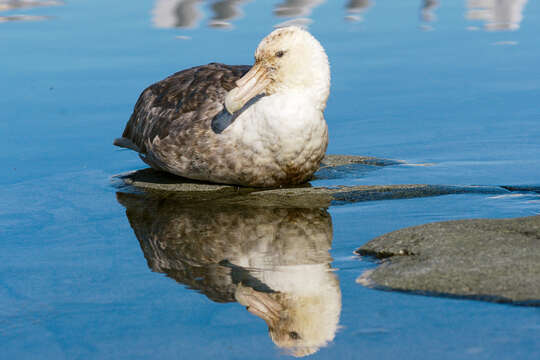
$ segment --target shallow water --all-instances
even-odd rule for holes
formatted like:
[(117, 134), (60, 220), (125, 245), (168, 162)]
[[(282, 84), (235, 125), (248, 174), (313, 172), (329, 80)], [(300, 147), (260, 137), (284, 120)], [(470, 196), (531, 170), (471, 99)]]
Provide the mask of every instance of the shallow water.
[[(353, 250), (376, 236), (408, 226), (449, 219), (526, 216), (540, 213), (540, 195), (531, 191), (506, 195), (468, 194), (412, 199), (365, 202), (307, 211), (197, 208), (191, 212), (176, 203), (154, 212), (150, 200), (136, 199), (135, 215), (126, 210), (110, 181), (112, 175), (145, 167), (134, 153), (115, 149), (110, 142), (119, 135), (142, 88), (182, 68), (214, 61), (250, 64), (255, 45), (274, 25), (299, 17), (326, 48), (332, 65), (332, 90), (326, 114), (330, 132), (329, 153), (344, 153), (404, 160), (408, 165), (351, 168), (342, 178), (313, 181), (314, 185), (402, 184), (495, 185), (540, 185), (540, 80), (538, 34), (540, 30), (540, 4), (527, 0), (499, 1), (473, 6), (475, 2), (390, 1), (156, 1), (140, 2), (69, 1), (36, 3), (0, 0), (0, 65), (4, 71), (0, 87), (1, 122), (0, 254), (0, 347), (6, 358), (228, 358), (274, 358), (288, 355), (270, 339), (266, 322), (233, 300), (236, 291), (245, 291), (238, 284), (247, 282), (264, 295), (263, 285), (273, 284), (283, 295), (282, 304), (315, 288), (326, 289), (318, 295), (327, 312), (311, 319), (321, 330), (302, 337), (312, 341), (312, 358), (343, 358), (536, 359), (540, 357), (540, 311), (532, 308), (377, 291), (356, 284), (356, 277), (376, 264), (352, 255)], [(218, 250), (221, 243), (241, 245), (233, 254)], [(182, 247), (200, 240), (202, 250), (191, 252)], [(174, 225), (195, 231), (180, 238)], [(136, 222), (136, 211), (149, 211)], [(147, 250), (165, 248), (165, 255)], [(316, 218), (320, 227), (307, 226)]]

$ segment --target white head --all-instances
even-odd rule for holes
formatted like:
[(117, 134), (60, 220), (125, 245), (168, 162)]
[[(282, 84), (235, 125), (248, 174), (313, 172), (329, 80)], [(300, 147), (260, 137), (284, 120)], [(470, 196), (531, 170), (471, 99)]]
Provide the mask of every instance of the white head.
[(248, 73), (236, 82), (237, 86), (228, 93), (224, 103), (227, 109), (231, 114), (238, 110), (253, 97), (263, 93), (267, 95), (294, 90), (300, 91), (312, 100), (318, 109), (324, 110), (329, 93), (330, 81), (330, 70), (327, 56), (321, 44), (307, 31), (295, 26), (290, 26), (275, 30), (262, 40), (255, 53), (255, 63)]

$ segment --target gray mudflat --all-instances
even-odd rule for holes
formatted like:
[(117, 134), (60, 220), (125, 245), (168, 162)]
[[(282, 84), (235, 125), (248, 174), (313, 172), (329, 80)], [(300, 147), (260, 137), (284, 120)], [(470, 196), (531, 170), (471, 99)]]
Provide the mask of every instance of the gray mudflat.
[[(340, 204), (374, 200), (397, 199), (468, 193), (504, 194), (511, 191), (501, 187), (493, 186), (453, 186), (420, 184), (356, 186), (314, 187), (308, 184), (296, 187), (267, 189), (242, 187), (229, 185), (204, 183), (183, 178), (149, 168), (118, 176), (122, 183), (121, 188), (126, 186), (150, 193), (159, 193), (160, 197), (164, 196), (177, 198), (192, 202), (205, 201), (211, 200), (215, 203), (240, 204), (258, 206), (299, 207), (326, 207), (332, 204)], [(401, 164), (396, 161), (369, 157), (338, 155), (328, 155), (322, 162), (320, 171), (315, 175), (322, 177), (342, 172), (359, 170), (355, 166), (376, 167)]]
[(360, 255), (377, 257), (385, 260), (374, 270), (366, 272), (358, 279), (359, 283), (376, 288), (437, 295), (463, 297), (498, 302), (506, 302), (524, 305), (540, 306), (540, 215), (522, 218), (510, 219), (484, 219), (455, 221), (435, 223), (403, 229), (375, 238), (356, 251)]

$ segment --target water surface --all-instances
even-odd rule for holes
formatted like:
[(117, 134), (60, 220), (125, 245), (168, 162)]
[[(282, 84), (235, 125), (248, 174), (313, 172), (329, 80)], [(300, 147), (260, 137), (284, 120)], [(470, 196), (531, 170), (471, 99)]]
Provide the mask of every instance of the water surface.
[[(352, 251), (373, 237), (408, 226), (451, 219), (513, 217), (540, 214), (540, 196), (522, 191), (512, 195), (465, 194), (416, 199), (365, 202), (322, 209), (269, 209), (215, 208), (164, 202), (127, 195), (110, 184), (112, 175), (145, 167), (135, 153), (114, 149), (111, 140), (120, 135), (142, 88), (180, 69), (213, 61), (235, 64), (251, 64), (255, 45), (276, 25), (289, 21), (306, 25), (326, 49), (332, 65), (332, 89), (326, 112), (330, 133), (329, 153), (343, 153), (403, 160), (411, 165), (352, 170), (339, 179), (315, 180), (314, 185), (402, 184), (497, 185), (540, 185), (540, 82), (539, 57), (540, 7), (538, 2), (522, 0), (485, 2), (463, 1), (165, 1), (0, 1), (0, 39), (2, 45), (0, 93), (1, 121), (0, 238), (0, 347), (7, 358), (107, 359), (162, 358), (280, 358), (292, 353), (319, 358), (537, 359), (540, 355), (540, 316), (539, 309), (378, 291), (356, 285), (355, 278), (376, 264), (352, 255)], [(253, 299), (263, 299), (280, 311), (298, 315), (285, 324), (246, 308)], [(298, 321), (304, 308), (312, 315)]]

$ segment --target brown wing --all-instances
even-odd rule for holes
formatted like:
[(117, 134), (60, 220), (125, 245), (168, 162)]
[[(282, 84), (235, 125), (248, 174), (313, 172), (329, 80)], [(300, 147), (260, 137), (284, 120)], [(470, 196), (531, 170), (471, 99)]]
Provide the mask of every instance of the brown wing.
[[(157, 136), (162, 139), (172, 132), (177, 132), (182, 128), (203, 126), (199, 123), (205, 120), (195, 114), (202, 108), (218, 109), (215, 114), (206, 114), (212, 117), (220, 111), (226, 94), (236, 86), (235, 82), (249, 70), (251, 66), (243, 65), (233, 66), (216, 63), (210, 64), (187, 69), (174, 74), (150, 86), (143, 91), (139, 98), (123, 133), (123, 138), (129, 140), (139, 152), (146, 154), (146, 143), (153, 140)], [(207, 106), (213, 104), (220, 106)], [(121, 143), (115, 142), (122, 147)]]

